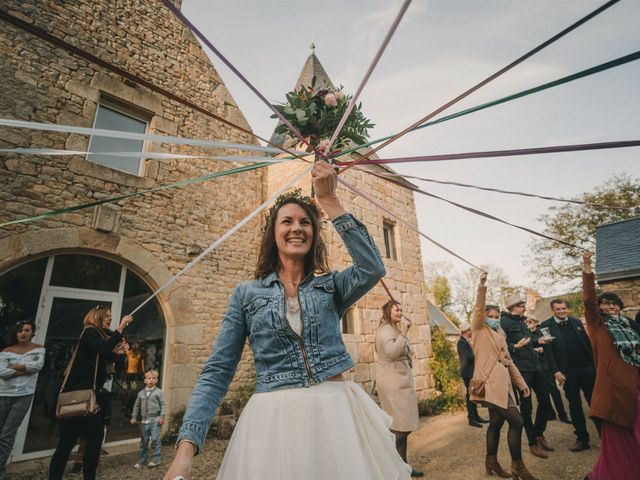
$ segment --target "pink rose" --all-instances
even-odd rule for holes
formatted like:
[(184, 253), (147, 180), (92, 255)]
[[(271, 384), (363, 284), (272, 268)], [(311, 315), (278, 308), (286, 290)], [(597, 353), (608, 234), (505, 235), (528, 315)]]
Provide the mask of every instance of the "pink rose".
[(330, 146), (330, 139), (324, 139), (319, 142), (317, 149), (320, 153), (326, 154), (327, 153)]
[(337, 99), (335, 94), (333, 93), (327, 93), (329, 94), (325, 95), (324, 100), (325, 105), (330, 106), (336, 106), (337, 104)]

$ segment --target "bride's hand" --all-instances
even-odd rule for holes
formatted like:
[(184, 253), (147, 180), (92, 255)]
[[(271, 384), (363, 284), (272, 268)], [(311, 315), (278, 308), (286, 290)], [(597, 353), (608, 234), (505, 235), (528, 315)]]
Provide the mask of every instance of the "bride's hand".
[(318, 202), (322, 208), (332, 220), (346, 212), (338, 199), (336, 192), (337, 188), (337, 174), (332, 167), (326, 162), (322, 160), (315, 163), (311, 172), (312, 180)]
[(164, 475), (163, 480), (174, 480), (178, 477), (183, 477), (185, 480), (189, 478), (195, 452), (195, 446), (189, 442), (181, 442), (178, 446), (176, 454), (166, 474)]

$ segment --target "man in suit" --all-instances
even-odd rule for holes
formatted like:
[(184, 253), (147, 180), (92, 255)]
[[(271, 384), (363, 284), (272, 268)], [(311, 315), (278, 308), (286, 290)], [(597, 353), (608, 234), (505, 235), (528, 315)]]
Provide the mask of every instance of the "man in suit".
[(567, 316), (569, 311), (566, 302), (560, 299), (553, 299), (550, 305), (554, 315), (542, 323), (542, 327), (547, 327), (551, 336), (555, 337), (551, 345), (557, 367), (554, 377), (564, 389), (566, 397), (569, 403), (569, 409), (577, 440), (570, 450), (574, 452), (582, 451), (590, 448), (589, 439), (580, 391), (582, 392), (588, 404), (590, 404), (595, 381), (596, 373), (591, 345), (581, 322), (577, 319)]
[(551, 407), (549, 409), (549, 420), (555, 420), (559, 418), (561, 422), (571, 424), (566, 412), (563, 402), (561, 394), (556, 385), (554, 373), (558, 370), (550, 343), (544, 344), (540, 344), (539, 340), (545, 336), (539, 325), (539, 320), (532, 314), (526, 315), (526, 323), (531, 333), (532, 342), (534, 343), (534, 349), (538, 354), (539, 358), (548, 381), (550, 396), (558, 413)]
[(548, 342), (543, 339), (533, 342), (526, 324), (524, 315), (526, 303), (519, 294), (512, 294), (507, 299), (505, 303), (508, 312), (503, 312), (501, 319), (501, 326), (506, 335), (508, 348), (514, 362), (530, 389), (535, 392), (538, 404), (534, 420), (532, 417), (532, 395), (520, 398), (522, 416), (530, 450), (532, 454), (541, 458), (548, 458), (547, 451), (554, 451), (544, 436), (551, 406), (549, 396), (548, 381), (538, 355), (534, 349), (543, 345)]
[(483, 423), (489, 422), (479, 416), (476, 403), (470, 401), (469, 390), (469, 385), (474, 373), (474, 353), (470, 343), (471, 335), (471, 326), (469, 322), (463, 322), (460, 326), (461, 335), (457, 343), (457, 350), (459, 358), (460, 371), (460, 375), (464, 382), (466, 389), (466, 403), (468, 422), (470, 426), (481, 428)]

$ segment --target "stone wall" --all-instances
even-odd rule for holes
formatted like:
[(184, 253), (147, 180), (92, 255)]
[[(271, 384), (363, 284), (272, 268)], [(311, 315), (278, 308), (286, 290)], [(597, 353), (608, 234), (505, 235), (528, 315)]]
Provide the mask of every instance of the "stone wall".
[[(88, 209), (0, 230), (0, 273), (17, 264), (56, 251), (85, 251), (104, 255), (129, 266), (155, 288), (172, 275), (256, 207), (263, 198), (263, 173), (259, 170), (204, 183), (128, 199), (109, 206)], [(249, 129), (248, 124), (200, 46), (160, 3), (116, 0), (27, 2), (3, 1), (2, 9), (68, 42)], [(253, 143), (255, 139), (118, 76), (3, 22), (0, 37), (2, 92), (0, 96), (0, 117), (92, 127), (100, 95), (107, 94), (150, 112), (149, 133)], [(215, 337), (233, 285), (252, 276), (257, 242), (255, 232), (260, 220), (256, 219), (159, 297), (168, 323), (163, 384), (173, 411), (185, 404)], [(232, 164), (205, 160), (148, 161), (141, 177), (87, 161), (84, 156), (58, 157), (4, 155), (0, 159), (0, 182), (1, 222), (143, 189), (230, 168)], [(40, 147), (87, 150), (89, 137), (71, 134), (0, 128), (1, 147)], [(242, 152), (152, 144), (147, 150), (185, 153), (238, 154)], [(244, 361), (233, 388), (254, 378), (250, 362)]]
[[(101, 255), (129, 266), (155, 289), (255, 208), (294, 171), (281, 165), (177, 189), (167, 190), (0, 230), (0, 274), (16, 265), (41, 256), (63, 251), (84, 252)], [(25, 2), (6, 0), (2, 9), (84, 50), (248, 129), (248, 124), (197, 41), (179, 24), (159, 2), (105, 1)], [(0, 37), (2, 91), (0, 95), (0, 117), (91, 128), (101, 95), (110, 95), (150, 113), (149, 133), (255, 144), (255, 139), (82, 59), (50, 45), (4, 22)], [(261, 218), (256, 218), (159, 297), (167, 322), (163, 383), (172, 412), (184, 406), (219, 328), (233, 285), (253, 276)], [(232, 163), (198, 160), (147, 161), (140, 177), (87, 161), (84, 156), (58, 157), (3, 155), (0, 159), (0, 182), (1, 222), (145, 189), (234, 167)], [(387, 283), (415, 324), (411, 336), (415, 352), (414, 371), (420, 398), (427, 397), (433, 387), (429, 369), (430, 339), (418, 234), (399, 223), (395, 226), (398, 260), (385, 259)], [(375, 371), (373, 339), (386, 294), (380, 285), (356, 305), (354, 333), (344, 335), (349, 351), (358, 365), (349, 375), (370, 390)], [(90, 138), (80, 135), (0, 127), (0, 147), (38, 147), (87, 150)], [(363, 173), (349, 171), (344, 177), (367, 191), (410, 224), (417, 225), (412, 193)], [(341, 188), (340, 195), (348, 209), (365, 222), (378, 245), (383, 249), (382, 222), (385, 216), (364, 200)], [(351, 261), (336, 232), (329, 226), (327, 233), (333, 269), (344, 269)], [(244, 152), (150, 143), (146, 151), (232, 155)], [(229, 395), (254, 379), (250, 350), (246, 349)]]

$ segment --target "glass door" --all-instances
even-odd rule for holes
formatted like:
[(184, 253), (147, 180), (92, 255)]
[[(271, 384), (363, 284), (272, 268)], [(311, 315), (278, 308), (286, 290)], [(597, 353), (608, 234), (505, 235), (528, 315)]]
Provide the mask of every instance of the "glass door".
[(114, 319), (118, 318), (120, 306), (118, 300), (118, 295), (106, 292), (92, 292), (62, 291), (63, 289), (51, 289), (45, 297), (42, 313), (35, 341), (44, 345), (46, 349), (45, 364), (38, 377), (36, 390), (30, 411), (20, 428), (16, 442), (16, 460), (23, 460), (42, 456), (43, 452), (54, 452), (59, 434), (59, 424), (56, 419), (55, 412), (57, 396), (63, 380), (64, 372), (83, 327), (83, 321), (86, 313), (97, 305), (103, 305), (112, 309)]

